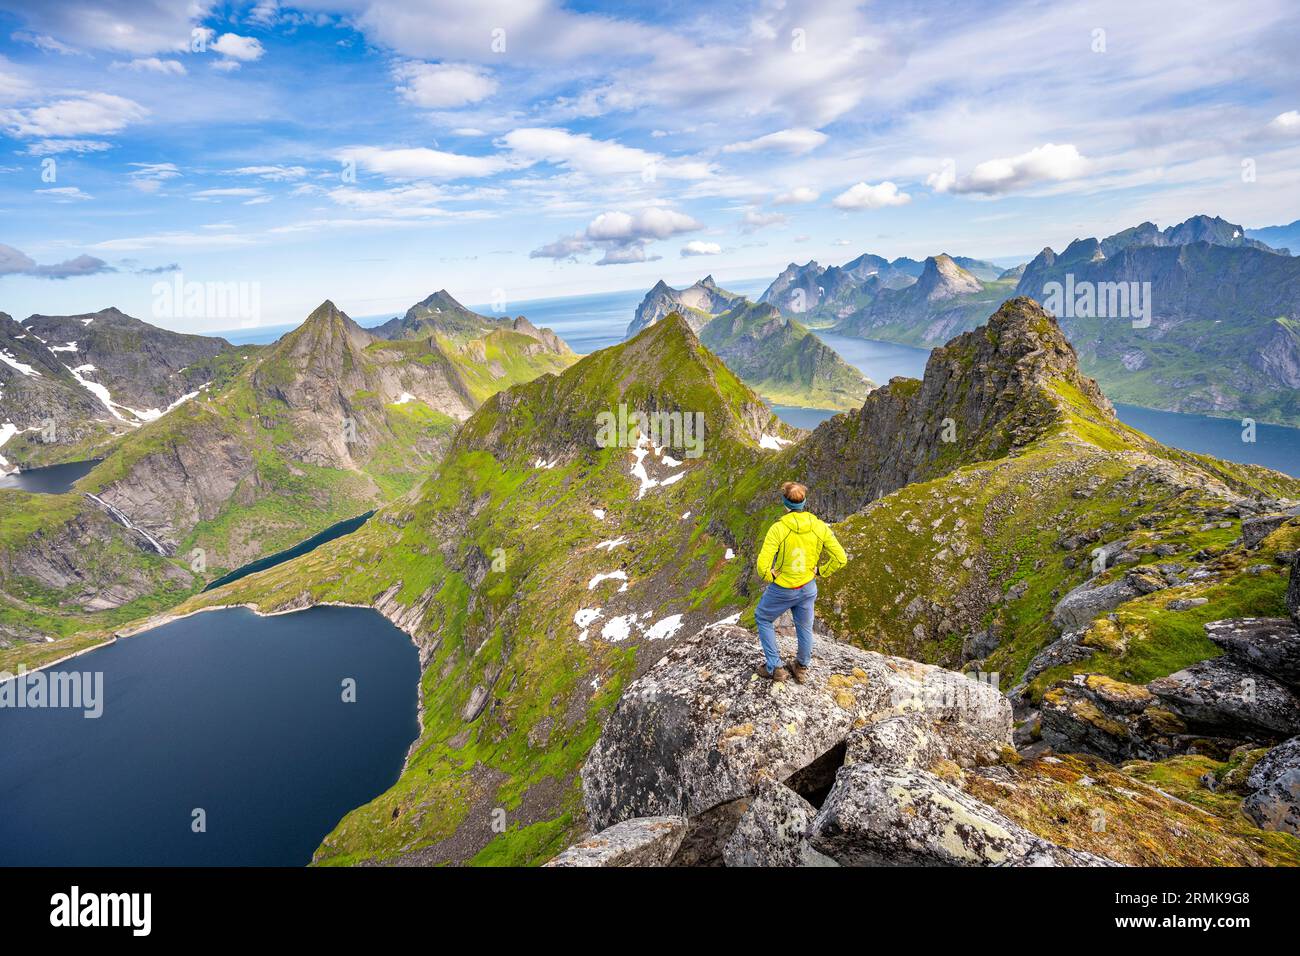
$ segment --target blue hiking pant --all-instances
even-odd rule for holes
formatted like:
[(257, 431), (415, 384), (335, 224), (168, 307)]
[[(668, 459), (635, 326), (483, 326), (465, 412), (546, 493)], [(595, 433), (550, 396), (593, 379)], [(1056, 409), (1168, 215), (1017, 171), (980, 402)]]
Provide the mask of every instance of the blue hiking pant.
[(801, 665), (807, 666), (812, 659), (814, 606), (817, 595), (816, 579), (811, 580), (798, 589), (785, 588), (774, 583), (768, 584), (755, 610), (755, 618), (767, 668), (773, 670), (783, 664), (777, 648), (774, 623), (786, 610), (790, 611), (796, 628), (798, 648), (797, 659)]

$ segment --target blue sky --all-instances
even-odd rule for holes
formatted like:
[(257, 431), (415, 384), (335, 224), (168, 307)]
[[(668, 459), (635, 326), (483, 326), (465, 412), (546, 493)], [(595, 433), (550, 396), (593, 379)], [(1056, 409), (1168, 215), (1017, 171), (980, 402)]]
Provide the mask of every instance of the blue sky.
[[(206, 330), (297, 322), (326, 297), (357, 317), (397, 312), (439, 287), (472, 304), (645, 287), (662, 277), (681, 286), (709, 272), (724, 280), (774, 275), (789, 261), (843, 262), (859, 254), (1020, 256), (1150, 219), (1163, 226), (1204, 211), (1256, 228), (1300, 218), (1300, 11), (1291, 0), (1201, 8), (1136, 2), (1052, 3), (559, 3), (548, 0), (315, 0), (218, 4), (198, 0), (0, 0), (0, 310), (13, 314), (89, 312), (109, 305), (177, 329)], [(192, 283), (246, 283), (258, 289), (256, 320), (203, 313), (157, 316), (155, 284), (176, 277)]]

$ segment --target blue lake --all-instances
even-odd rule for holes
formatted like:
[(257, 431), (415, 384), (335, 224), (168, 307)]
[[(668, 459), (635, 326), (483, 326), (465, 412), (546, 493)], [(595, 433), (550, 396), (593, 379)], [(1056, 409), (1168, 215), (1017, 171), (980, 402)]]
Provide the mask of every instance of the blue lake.
[[(51, 667), (54, 672), (100, 672), (103, 676), (103, 715), (88, 720), (80, 709), (0, 709), (0, 865), (306, 865), (322, 839), (347, 812), (375, 797), (396, 782), (408, 747), (417, 735), (418, 654), (409, 638), (376, 613), (365, 609), (322, 607), (267, 619), (240, 608), (196, 614)], [(206, 832), (192, 832), (193, 810), (206, 812)], [(343, 680), (355, 680), (356, 702), (343, 701)]]
[(13, 488), (33, 493), (52, 494), (61, 494), (72, 490), (75, 482), (89, 472), (101, 459), (65, 463), (21, 471), (0, 478), (0, 489)]

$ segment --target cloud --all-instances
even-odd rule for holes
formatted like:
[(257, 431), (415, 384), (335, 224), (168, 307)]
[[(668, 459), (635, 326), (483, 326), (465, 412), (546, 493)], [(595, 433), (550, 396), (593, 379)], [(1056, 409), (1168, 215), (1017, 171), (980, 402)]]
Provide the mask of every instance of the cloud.
[(144, 119), (150, 112), (135, 101), (119, 96), (100, 92), (93, 92), (30, 109), (0, 110), (0, 120), (12, 135), (20, 137), (70, 137), (84, 135), (105, 135), (119, 132), (131, 123)]
[(670, 159), (656, 153), (624, 145), (612, 140), (598, 140), (587, 134), (576, 134), (561, 128), (538, 128), (517, 128), (501, 138), (501, 144), (517, 156), (529, 162), (544, 161), (579, 172), (602, 176), (637, 174), (650, 182), (659, 177), (691, 180), (706, 179), (714, 172), (708, 163)]
[(774, 205), (780, 205), (801, 204), (814, 202), (818, 199), (820, 194), (809, 187), (797, 187), (789, 191), (778, 195), (772, 200)]
[(137, 162), (129, 164), (134, 168), (129, 176), (132, 187), (142, 192), (149, 193), (154, 193), (158, 191), (166, 180), (176, 178), (181, 175), (177, 167), (171, 163), (141, 163)]
[(945, 159), (940, 170), (927, 175), (925, 184), (938, 193), (945, 193), (949, 191), (956, 181), (955, 162), (951, 159)]
[(722, 148), (724, 153), (742, 153), (771, 150), (796, 155), (801, 155), (809, 152), (827, 141), (827, 135), (816, 130), (808, 128), (793, 128), (777, 131), (751, 140), (730, 144)]
[(703, 227), (691, 217), (678, 211), (659, 207), (648, 207), (631, 213), (619, 211), (605, 212), (592, 219), (582, 233), (560, 238), (530, 252), (530, 258), (573, 259), (596, 248), (604, 249), (604, 256), (595, 264), (606, 265), (653, 261), (662, 257), (645, 255), (648, 241), (665, 239)]
[(55, 202), (66, 203), (91, 200), (93, 197), (81, 191), (79, 187), (57, 187), (35, 190), (35, 193), (50, 196)]
[(127, 62), (118, 61), (111, 64), (111, 68), (115, 70), (121, 70), (179, 76), (186, 75), (187, 71), (185, 67), (179, 60), (169, 59), (164, 60), (157, 57), (149, 57), (145, 58), (137, 58)]
[(23, 31), (16, 31), (10, 36), (14, 41), (30, 45), (45, 52), (56, 53), (62, 55), (81, 55), (80, 51), (47, 35), (38, 35)]
[(84, 254), (57, 264), (39, 265), (23, 252), (10, 246), (0, 243), (0, 276), (13, 275), (24, 275), (42, 278), (61, 279), (117, 271), (101, 259)]
[(229, 59), (244, 62), (253, 62), (258, 60), (264, 55), (265, 50), (260, 41), (255, 38), (242, 36), (231, 33), (224, 33), (208, 47), (212, 50)]
[(875, 185), (859, 182), (836, 197), (832, 202), (833, 207), (844, 210), (863, 210), (905, 205), (911, 201), (911, 197), (899, 190), (895, 183), (888, 180)]
[(263, 194), (261, 188), (251, 187), (225, 187), (221, 188), (210, 188), (197, 191), (192, 195), (196, 198), (205, 199), (240, 198), (246, 198), (257, 197)]
[(417, 106), (434, 109), (446, 109), (460, 107), (486, 99), (497, 91), (498, 85), (486, 69), (467, 64), (408, 62), (397, 65), (392, 72), (399, 84), (397, 90), (407, 102)]
[(1291, 110), (1278, 115), (1269, 123), (1267, 128), (1270, 133), (1288, 136), (1300, 134), (1300, 111)]
[(1088, 162), (1073, 145), (1049, 143), (1016, 156), (989, 160), (978, 164), (970, 174), (957, 180), (950, 188), (957, 193), (1003, 194), (1045, 182), (1060, 182), (1077, 178), (1085, 174), (1089, 166)]
[(339, 150), (334, 156), (341, 162), (352, 162), (362, 170), (395, 180), (447, 180), (488, 176), (518, 165), (505, 158), (496, 156), (474, 156), (452, 153), (423, 147), (390, 149), (359, 146)]
[(751, 233), (770, 226), (785, 224), (789, 220), (786, 215), (774, 212), (765, 213), (751, 208), (746, 211), (742, 219), (742, 232)]
[(231, 171), (234, 175), (254, 176), (265, 181), (278, 182), (285, 182), (300, 179), (307, 175), (307, 168), (300, 166), (262, 165), (260, 166), (250, 166), (237, 168)]
[(681, 257), (691, 257), (717, 255), (721, 253), (722, 249), (720, 244), (696, 240), (685, 243), (680, 252)]
[(105, 141), (77, 139), (48, 139), (35, 142), (28, 146), (26, 154), (36, 156), (55, 155), (65, 153), (72, 153), (83, 154), (106, 151), (113, 148), (113, 144)]
[(49, 0), (34, 4), (28, 0), (0, 0), (0, 9), (14, 14), (28, 26), (31, 33), (44, 37), (54, 37), (75, 47), (138, 54), (177, 50), (188, 45), (191, 29), (213, 6), (212, 0), (190, 0), (184, 3), (173, 0), (97, 0), (93, 3)]

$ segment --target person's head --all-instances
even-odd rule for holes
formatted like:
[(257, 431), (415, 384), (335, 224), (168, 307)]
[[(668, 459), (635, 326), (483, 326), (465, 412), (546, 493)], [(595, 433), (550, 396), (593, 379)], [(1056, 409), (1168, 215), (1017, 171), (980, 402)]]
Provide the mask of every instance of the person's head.
[(804, 485), (791, 481), (787, 481), (782, 484), (781, 488), (784, 504), (787, 509), (793, 511), (802, 511), (805, 506), (808, 491)]

